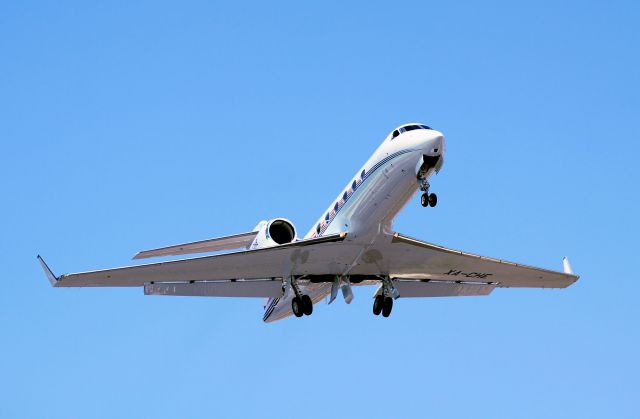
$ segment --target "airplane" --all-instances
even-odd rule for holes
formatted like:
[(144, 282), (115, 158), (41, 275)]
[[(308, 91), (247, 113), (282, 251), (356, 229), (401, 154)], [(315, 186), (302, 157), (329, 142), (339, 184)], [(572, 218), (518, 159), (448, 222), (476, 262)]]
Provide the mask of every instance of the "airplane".
[(265, 297), (263, 321), (269, 323), (289, 317), (311, 315), (315, 304), (324, 299), (331, 305), (340, 292), (348, 305), (354, 299), (352, 286), (377, 286), (373, 296), (373, 314), (389, 317), (395, 300), (400, 298), (489, 295), (495, 288), (525, 287), (532, 288), (565, 288), (578, 280), (565, 256), (562, 272), (533, 267), (456, 250), (416, 239), (394, 231), (392, 221), (419, 190), (422, 207), (436, 207), (437, 195), (430, 191), (429, 179), (443, 167), (446, 142), (442, 133), (424, 124), (409, 122), (392, 131), (306, 234), (300, 238), (294, 224), (284, 217), (259, 222), (250, 232), (141, 251), (132, 259), (192, 254), (240, 249), (230, 252), (198, 257), (55, 276), (39, 254), (38, 259), (52, 287), (143, 287), (145, 295), (242, 297)]

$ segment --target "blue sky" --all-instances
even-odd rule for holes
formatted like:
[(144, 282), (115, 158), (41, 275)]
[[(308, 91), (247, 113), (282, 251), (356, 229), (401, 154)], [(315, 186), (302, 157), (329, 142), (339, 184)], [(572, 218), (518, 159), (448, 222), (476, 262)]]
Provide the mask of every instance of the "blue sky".
[[(638, 417), (640, 339), (637, 271), (639, 114), (640, 106), (639, 6), (634, 2), (352, 2), (323, 2), (305, 6), (297, 2), (35, 2), (25, 1), (0, 4), (0, 153), (2, 290), (0, 294), (0, 416), (28, 418), (198, 417), (310, 417), (567, 418)], [(486, 298), (399, 300), (389, 320), (371, 316), (371, 289), (358, 290), (354, 303), (317, 306), (313, 316), (264, 325), (260, 300), (144, 297), (140, 289), (51, 289), (34, 258), (41, 252), (57, 273), (124, 265), (137, 250), (249, 230), (261, 219), (284, 216), (305, 232), (392, 128), (408, 121), (424, 122), (446, 133), (448, 161), (431, 186), (439, 196), (438, 208), (424, 210), (416, 197), (397, 218), (397, 231), (442, 245), (558, 270), (565, 254), (583, 279), (566, 290), (498, 290)]]

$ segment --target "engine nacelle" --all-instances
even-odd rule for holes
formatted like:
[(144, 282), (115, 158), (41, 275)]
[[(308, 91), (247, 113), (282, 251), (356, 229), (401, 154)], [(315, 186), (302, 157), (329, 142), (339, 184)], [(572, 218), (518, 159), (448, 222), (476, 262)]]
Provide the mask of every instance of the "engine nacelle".
[(290, 243), (297, 239), (296, 230), (292, 222), (283, 218), (277, 218), (267, 221), (261, 221), (254, 229), (254, 231), (259, 231), (249, 248), (250, 249), (265, 248)]

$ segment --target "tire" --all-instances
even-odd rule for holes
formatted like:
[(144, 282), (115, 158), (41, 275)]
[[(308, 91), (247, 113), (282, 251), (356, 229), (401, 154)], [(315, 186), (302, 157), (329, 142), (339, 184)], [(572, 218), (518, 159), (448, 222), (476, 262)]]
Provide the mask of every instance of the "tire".
[(424, 192), (421, 196), (421, 204), (423, 207), (427, 207), (429, 204), (429, 196), (425, 193)]
[(428, 197), (428, 202), (429, 206), (434, 207), (437, 205), (437, 196), (435, 193), (431, 193)]
[(313, 303), (311, 299), (308, 295), (304, 295), (301, 297), (302, 309), (304, 315), (311, 315), (313, 311)]
[(384, 298), (382, 295), (378, 295), (374, 298), (373, 309), (373, 314), (377, 316), (378, 315), (382, 312), (384, 304)]
[(384, 318), (388, 317), (391, 313), (393, 305), (393, 299), (390, 297), (385, 297), (384, 300), (383, 308), (382, 309), (382, 314)]
[(304, 314), (303, 311), (302, 303), (298, 297), (294, 297), (292, 300), (292, 310), (294, 314), (296, 317), (300, 317)]

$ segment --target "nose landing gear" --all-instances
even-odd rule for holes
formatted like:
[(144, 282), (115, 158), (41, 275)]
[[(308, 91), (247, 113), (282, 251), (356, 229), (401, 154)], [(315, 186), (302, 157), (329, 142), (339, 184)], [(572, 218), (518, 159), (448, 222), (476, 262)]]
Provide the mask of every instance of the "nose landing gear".
[(421, 195), (421, 205), (424, 207), (430, 206), (431, 207), (435, 207), (437, 204), (437, 195), (434, 193), (427, 194), (426, 192)]
[(427, 179), (421, 176), (418, 180), (420, 189), (423, 193), (421, 196), (421, 205), (424, 207), (430, 206), (431, 207), (435, 207), (437, 204), (437, 195), (434, 193), (429, 193), (429, 189), (430, 185)]

